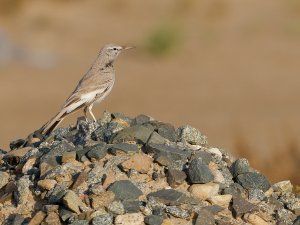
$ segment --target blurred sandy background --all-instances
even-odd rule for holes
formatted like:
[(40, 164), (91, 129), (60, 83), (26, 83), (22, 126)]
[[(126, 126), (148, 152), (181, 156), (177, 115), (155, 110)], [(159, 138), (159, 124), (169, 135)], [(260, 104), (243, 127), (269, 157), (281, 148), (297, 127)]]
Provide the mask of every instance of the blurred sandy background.
[[(131, 0), (84, 0), (63, 1), (55, 0), (0, 0), (0, 147), (7, 150), (9, 141), (18, 138), (24, 138), (29, 133), (38, 128), (59, 110), (64, 101), (95, 58), (100, 47), (109, 42), (138, 46), (136, 50), (127, 52), (119, 57), (115, 65), (117, 76), (116, 84), (111, 94), (102, 104), (95, 107), (94, 112), (99, 117), (105, 109), (109, 111), (120, 111), (131, 116), (143, 113), (176, 125), (191, 124), (208, 136), (210, 145), (223, 147), (241, 157), (247, 157), (255, 168), (260, 170), (274, 181), (290, 179), (295, 183), (300, 183), (300, 116), (300, 2), (296, 0), (242, 0), (153, 0), (149, 1)], [(64, 121), (63, 126), (75, 122), (76, 115)]]

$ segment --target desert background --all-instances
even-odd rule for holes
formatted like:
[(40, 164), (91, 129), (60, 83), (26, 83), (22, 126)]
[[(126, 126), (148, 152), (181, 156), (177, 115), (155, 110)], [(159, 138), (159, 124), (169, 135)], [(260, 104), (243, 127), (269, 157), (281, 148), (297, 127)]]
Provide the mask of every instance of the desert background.
[[(135, 45), (136, 49), (122, 54), (115, 64), (117, 81), (111, 95), (93, 109), (96, 116), (101, 117), (103, 111), (122, 112), (130, 116), (141, 114), (151, 115), (158, 120), (167, 121), (176, 125), (190, 124), (208, 136), (209, 144), (231, 151), (235, 156), (248, 158), (252, 166), (261, 171), (274, 182), (289, 179), (295, 184), (300, 184), (300, 74), (300, 0), (243, 0), (164, 0), (141, 1), (137, 0), (72, 0), (0, 0), (0, 148), (8, 150), (9, 142), (18, 138), (24, 138), (30, 133), (40, 127), (58, 111), (79, 80), (88, 69), (102, 46), (107, 43), (116, 43), (122, 45)], [(63, 121), (62, 127), (75, 123), (76, 117), (82, 115), (78, 113)]]

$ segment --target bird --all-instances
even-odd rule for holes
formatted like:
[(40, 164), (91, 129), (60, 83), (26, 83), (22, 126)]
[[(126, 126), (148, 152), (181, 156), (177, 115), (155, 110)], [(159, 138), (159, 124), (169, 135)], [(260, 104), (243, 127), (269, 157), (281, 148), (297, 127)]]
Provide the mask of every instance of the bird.
[(63, 105), (60, 111), (52, 118), (38, 130), (40, 134), (45, 135), (49, 135), (62, 121), (65, 117), (83, 108), (85, 118), (88, 120), (87, 111), (96, 123), (96, 119), (92, 111), (93, 105), (96, 103), (100, 103), (104, 98), (108, 96), (112, 89), (115, 82), (115, 72), (113, 64), (115, 60), (119, 55), (122, 51), (134, 48), (135, 47), (129, 47), (112, 44), (108, 44), (101, 48), (95, 60), (92, 65), (76, 86), (75, 90), (72, 92)]

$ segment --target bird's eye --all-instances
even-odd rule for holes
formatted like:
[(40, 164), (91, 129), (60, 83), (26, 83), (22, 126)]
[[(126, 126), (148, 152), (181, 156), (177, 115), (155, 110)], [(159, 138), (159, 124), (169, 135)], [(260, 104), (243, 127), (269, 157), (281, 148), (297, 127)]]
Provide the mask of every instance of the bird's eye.
[(117, 51), (116, 50), (118, 49), (114, 47), (113, 50)]

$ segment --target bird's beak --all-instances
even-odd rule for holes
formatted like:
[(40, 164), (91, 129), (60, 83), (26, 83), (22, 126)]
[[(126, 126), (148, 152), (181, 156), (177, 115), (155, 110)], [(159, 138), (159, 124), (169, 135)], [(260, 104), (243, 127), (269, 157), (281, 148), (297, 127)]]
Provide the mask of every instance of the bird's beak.
[(123, 50), (126, 50), (136, 48), (133, 46), (122, 46)]

